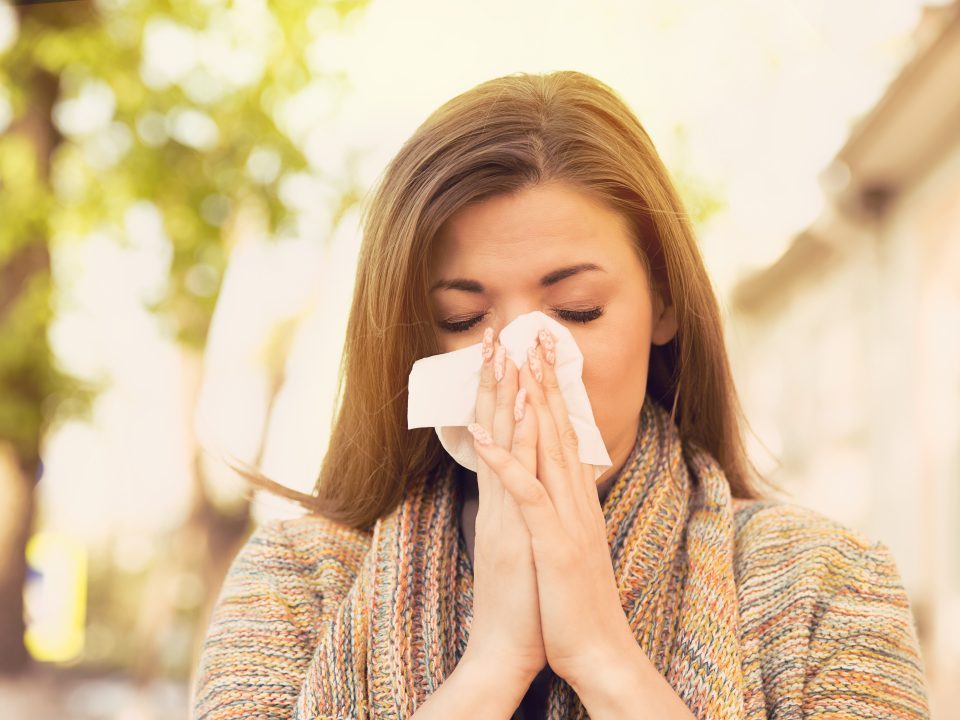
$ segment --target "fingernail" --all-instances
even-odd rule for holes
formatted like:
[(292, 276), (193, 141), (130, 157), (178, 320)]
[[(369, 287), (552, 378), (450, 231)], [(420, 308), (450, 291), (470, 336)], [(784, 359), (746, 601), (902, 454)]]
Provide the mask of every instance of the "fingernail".
[(514, 409), (514, 413), (515, 421), (519, 422), (524, 416), (526, 392), (526, 388), (520, 388), (516, 397)]
[(554, 350), (555, 346), (552, 334), (546, 329), (539, 329), (538, 336), (541, 344), (544, 348), (544, 353), (546, 361), (551, 365), (555, 364), (556, 355)]
[(494, 359), (494, 372), (496, 381), (498, 382), (504, 377), (505, 351), (505, 347), (501, 345), (497, 347)]
[(494, 332), (492, 327), (487, 327), (484, 332), (482, 342), (482, 352), (484, 364), (487, 364), (493, 356), (493, 336)]
[(538, 382), (542, 382), (542, 371), (539, 359), (537, 356), (536, 349), (533, 345), (527, 349), (528, 361), (531, 370)]
[(467, 427), (468, 430), (481, 445), (489, 445), (492, 443), (492, 439), (485, 429), (477, 423), (470, 423)]
[(546, 350), (553, 350), (555, 346), (552, 334), (549, 330), (545, 329), (539, 329), (538, 336), (542, 345), (543, 345)]

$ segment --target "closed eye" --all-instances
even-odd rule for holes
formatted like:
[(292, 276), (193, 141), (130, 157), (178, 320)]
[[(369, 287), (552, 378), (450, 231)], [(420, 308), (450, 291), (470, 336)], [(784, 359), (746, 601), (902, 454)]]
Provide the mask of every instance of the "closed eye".
[[(603, 312), (603, 307), (596, 307), (582, 311), (576, 311), (557, 308), (553, 309), (556, 315), (562, 320), (584, 324), (591, 322), (601, 316)], [(453, 333), (466, 332), (475, 326), (486, 317), (486, 313), (461, 321), (442, 321), (438, 322), (438, 326), (443, 330)]]

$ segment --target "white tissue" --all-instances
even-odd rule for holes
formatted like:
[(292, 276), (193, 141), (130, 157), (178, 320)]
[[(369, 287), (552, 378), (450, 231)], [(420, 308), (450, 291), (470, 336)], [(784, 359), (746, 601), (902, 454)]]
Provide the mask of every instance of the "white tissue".
[[(465, 427), (474, 421), (482, 360), (482, 342), (453, 351), (419, 359), (413, 365), (408, 380), (408, 429), (433, 426), (444, 448), (460, 465), (477, 472), (477, 459), (472, 436)], [(583, 357), (569, 329), (541, 311), (533, 311), (519, 316), (501, 330), (499, 341), (518, 369), (527, 361), (526, 350), (536, 341), (538, 330), (547, 328), (555, 338), (556, 374), (572, 425), (578, 437), (580, 461), (592, 465), (597, 479), (612, 463), (595, 420), (582, 377)]]

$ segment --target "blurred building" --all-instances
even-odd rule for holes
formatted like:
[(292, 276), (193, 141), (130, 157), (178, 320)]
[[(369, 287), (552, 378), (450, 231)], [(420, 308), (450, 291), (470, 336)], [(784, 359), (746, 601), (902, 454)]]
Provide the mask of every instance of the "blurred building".
[(776, 263), (740, 281), (730, 296), (730, 346), (744, 407), (759, 444), (754, 455), (760, 465), (771, 455), (777, 464), (763, 467), (793, 500), (846, 523), (886, 543), (895, 556), (914, 606), (937, 713), (957, 706), (960, 683), (960, 335), (960, 3), (926, 8), (914, 35), (917, 51), (874, 108), (859, 120), (821, 180), (827, 199), (824, 213), (792, 242)]

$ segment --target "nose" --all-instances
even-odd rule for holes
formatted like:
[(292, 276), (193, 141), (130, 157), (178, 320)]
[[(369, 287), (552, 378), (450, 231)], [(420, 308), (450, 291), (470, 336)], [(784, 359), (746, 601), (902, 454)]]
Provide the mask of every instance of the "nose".
[(537, 302), (520, 300), (502, 305), (505, 309), (502, 313), (498, 310), (493, 313), (494, 319), (487, 323), (494, 328), (494, 337), (498, 339), (503, 328), (510, 324), (518, 317), (536, 311), (544, 311)]

